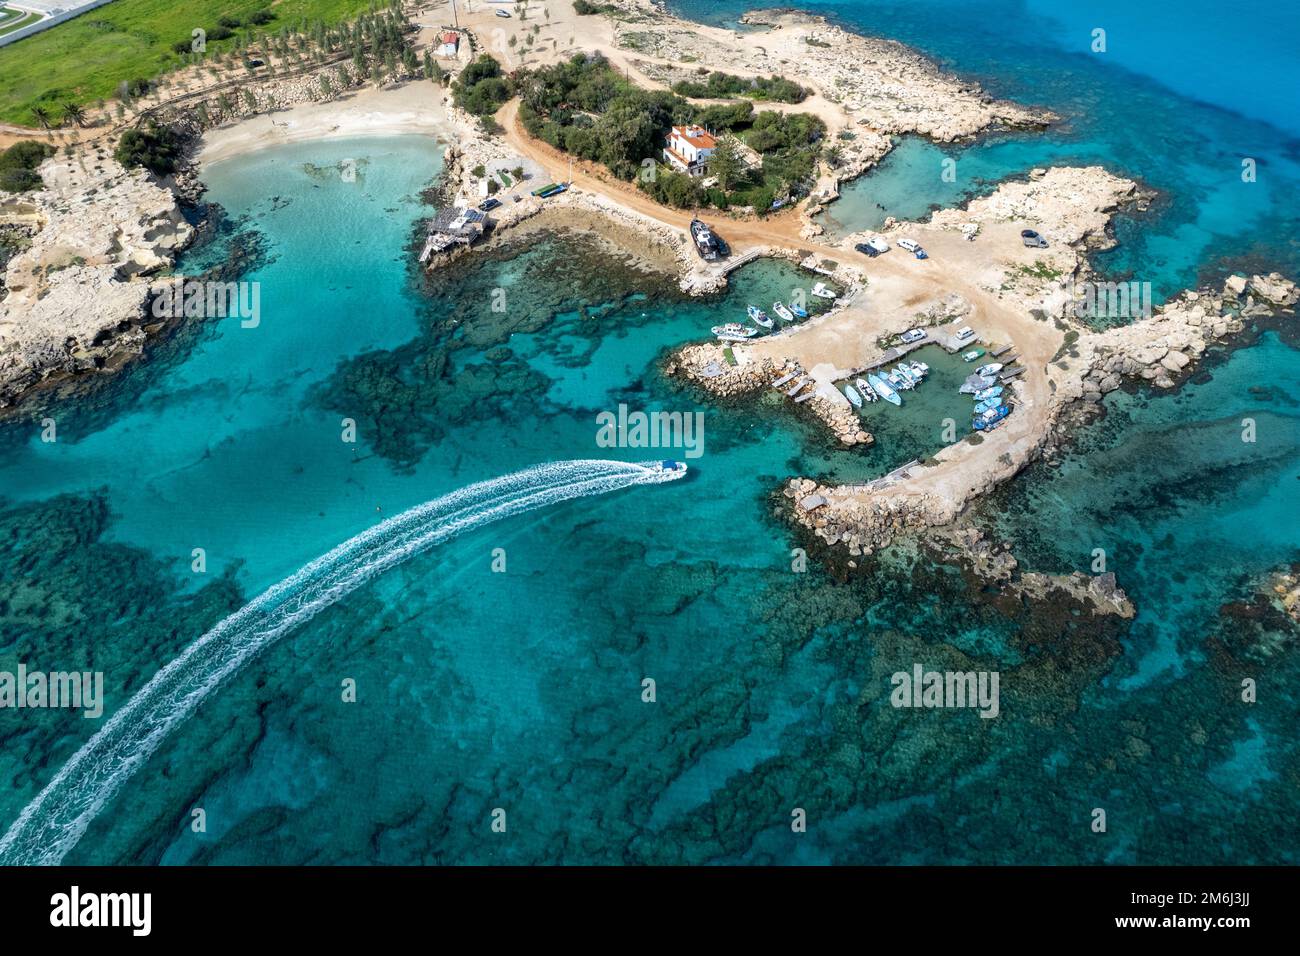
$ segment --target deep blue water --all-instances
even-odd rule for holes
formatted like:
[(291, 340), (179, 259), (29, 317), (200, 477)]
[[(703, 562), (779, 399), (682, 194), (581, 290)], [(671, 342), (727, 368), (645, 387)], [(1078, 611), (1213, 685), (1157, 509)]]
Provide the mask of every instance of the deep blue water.
[[(409, 266), (420, 191), (439, 172), (441, 147), (429, 139), (403, 138), (298, 144), (211, 166), (205, 178), (237, 229), (261, 235), (262, 325), (249, 330), (228, 319), (176, 337), (87, 399), (53, 405), (61, 440), (43, 444), (31, 419), (0, 426), (0, 664), (103, 669), (110, 712), (196, 636), (304, 563), (386, 516), (472, 482), (552, 459), (648, 455), (597, 447), (595, 413), (619, 404), (703, 413), (706, 448), (687, 481), (574, 501), (498, 523), (408, 560), (309, 621), (220, 688), (120, 790), (68, 858), (69, 863), (1296, 862), (1296, 631), (1253, 600), (1263, 574), (1300, 556), (1294, 489), (1300, 474), (1300, 355), (1292, 337), (1265, 328), (1174, 395), (1118, 394), (1058, 462), (1037, 464), (978, 509), (977, 521), (1041, 571), (1087, 570), (1098, 547), (1139, 609), (1132, 624), (1082, 618), (1065, 602), (1011, 607), (967, 586), (959, 572), (902, 547), (855, 571), (813, 552), (807, 572), (793, 570), (799, 539), (774, 512), (770, 497), (792, 473), (858, 481), (939, 448), (946, 390), (911, 396), (901, 415), (870, 408), (879, 442), (867, 453), (837, 452), (772, 394), (761, 408), (701, 404), (659, 374), (663, 352), (805, 280), (785, 264), (754, 263), (718, 299), (682, 301), (667, 284), (574, 237), (545, 237), (463, 263), (426, 283)], [(1073, 149), (1169, 191), (1167, 205), (1125, 227), (1113, 257), (1182, 283), (1237, 235), (1237, 216), (1257, 224), (1247, 252), (1285, 267), (1296, 252), (1279, 228), (1295, 210), (1275, 184), (1232, 200), (1230, 181), (1215, 184), (1215, 130), (1234, 129), (1278, 169), (1286, 135), (1137, 72), (1143, 57), (1103, 68), (1069, 48), (1070, 20), (1009, 6), (989, 14), (918, 3), (834, 8), (981, 76), (994, 91), (1049, 105), (1066, 115), (1066, 134), (979, 143), (966, 159), (991, 181)], [(7, 825), (96, 727), (64, 712), (0, 712), (0, 819)], [(1002, 671), (1002, 715), (894, 710), (885, 703), (890, 673), (912, 665)], [(1134, 143), (1136, 116), (1112, 126), (1084, 113), (1117, 99), (1151, 106), (1150, 137)], [(886, 168), (859, 185), (921, 213), (908, 171)], [(933, 146), (900, 149), (900, 166), (931, 163)], [(1240, 702), (1242, 678), (1259, 681), (1258, 703)], [(1088, 828), (1096, 806), (1108, 810), (1108, 834)], [(808, 833), (790, 832), (794, 807), (808, 811)], [(1122, 24), (1110, 31), (1116, 58), (1129, 49)], [(206, 548), (208, 572), (191, 571), (192, 548)], [(493, 809), (507, 810), (508, 833), (491, 832)], [(342, 418), (357, 422), (357, 443), (340, 441)], [(194, 807), (207, 811), (207, 833), (189, 829)], [(345, 159), (359, 160), (357, 182), (337, 175)], [(1258, 442), (1240, 441), (1245, 417), (1257, 421)], [(238, 236), (186, 259), (201, 265)], [(644, 678), (656, 681), (657, 702), (642, 702)], [(356, 681), (357, 702), (342, 701), (342, 681)]]

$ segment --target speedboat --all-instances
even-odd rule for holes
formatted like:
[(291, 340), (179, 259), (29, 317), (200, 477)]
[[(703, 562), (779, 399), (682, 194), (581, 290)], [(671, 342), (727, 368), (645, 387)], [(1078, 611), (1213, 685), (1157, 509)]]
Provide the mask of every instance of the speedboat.
[(885, 378), (891, 386), (897, 390), (909, 390), (913, 387), (913, 383), (909, 380), (898, 374), (896, 371), (886, 373)]
[(873, 403), (879, 399), (879, 397), (867, 381), (861, 378), (857, 378), (854, 383), (861, 396), (869, 403)]
[(747, 339), (757, 334), (757, 329), (743, 325), (739, 323), (727, 323), (720, 326), (715, 326), (711, 330), (715, 336)]
[(747, 309), (749, 318), (761, 327), (769, 329), (773, 327), (773, 321), (765, 312), (753, 305), (749, 305)]
[(868, 381), (872, 388), (881, 398), (895, 405), (901, 406), (902, 400), (890, 385), (879, 375), (873, 374), (868, 376)]
[(860, 407), (863, 403), (863, 398), (851, 384), (844, 387), (844, 394), (855, 408)]
[(962, 360), (967, 363), (972, 362), (982, 357), (985, 353), (984, 349), (976, 348), (967, 352), (962, 355)]
[(663, 460), (644, 464), (646, 467), (653, 471), (668, 474), (678, 478), (687, 472), (688, 468), (687, 464), (683, 462), (672, 460)]
[(927, 363), (916, 361), (912, 361), (907, 365), (915, 375), (922, 378), (927, 375), (930, 369)]
[(788, 307), (797, 319), (803, 319), (808, 317), (808, 311), (801, 306), (797, 305), (792, 305)]
[(1002, 370), (1004, 366), (1000, 363), (990, 363), (976, 368), (975, 374), (984, 377), (989, 377), (994, 376)]
[(1000, 405), (976, 415), (972, 422), (972, 427), (978, 431), (988, 431), (996, 427), (1006, 418), (1010, 411), (1006, 405)]
[(773, 310), (779, 318), (786, 322), (794, 322), (795, 318), (793, 313), (782, 302), (778, 301), (773, 304)]
[(986, 388), (974, 394), (975, 401), (982, 402), (992, 398), (997, 398), (1003, 394), (1004, 388), (1001, 386), (992, 386), (994, 387)]
[(811, 294), (820, 298), (831, 299), (837, 298), (838, 293), (822, 282), (817, 282), (811, 290)]

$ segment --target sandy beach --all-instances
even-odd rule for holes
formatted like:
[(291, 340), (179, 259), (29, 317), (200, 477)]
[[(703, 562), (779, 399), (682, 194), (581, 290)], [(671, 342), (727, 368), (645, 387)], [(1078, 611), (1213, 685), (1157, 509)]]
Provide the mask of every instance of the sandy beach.
[(418, 134), (447, 137), (449, 120), (440, 95), (427, 83), (408, 83), (390, 88), (367, 88), (340, 99), (324, 102), (307, 102), (273, 114), (255, 116), (237, 123), (206, 131), (197, 159), (201, 163), (211, 163), (267, 147), (315, 139)]

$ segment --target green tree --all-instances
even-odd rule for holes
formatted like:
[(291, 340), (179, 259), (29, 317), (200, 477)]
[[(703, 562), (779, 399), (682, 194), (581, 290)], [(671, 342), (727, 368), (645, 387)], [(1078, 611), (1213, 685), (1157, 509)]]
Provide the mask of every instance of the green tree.
[(737, 141), (731, 136), (724, 136), (719, 142), (708, 164), (709, 173), (717, 178), (719, 186), (729, 192), (739, 180), (744, 176), (746, 169)]
[(85, 111), (77, 104), (71, 102), (67, 102), (62, 105), (62, 114), (65, 122), (73, 124), (80, 128), (84, 128), (86, 116)]

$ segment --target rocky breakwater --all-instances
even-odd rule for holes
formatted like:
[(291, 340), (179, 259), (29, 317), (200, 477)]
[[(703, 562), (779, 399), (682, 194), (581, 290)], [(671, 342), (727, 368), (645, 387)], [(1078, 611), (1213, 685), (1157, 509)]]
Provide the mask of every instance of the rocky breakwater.
[(1081, 337), (1048, 367), (1056, 386), (1055, 400), (1064, 404), (1077, 399), (1095, 403), (1133, 378), (1163, 389), (1172, 388), (1185, 377), (1210, 345), (1239, 333), (1243, 327), (1242, 317), (1291, 310), (1300, 298), (1295, 283), (1277, 274), (1250, 277), (1229, 276), (1221, 293), (1188, 291), (1157, 309), (1153, 317), (1099, 333)]
[(44, 189), (18, 197), (36, 225), (28, 247), (9, 259), (5, 273), (6, 296), (0, 304), (0, 408), (11, 406), (32, 388), (60, 383), (85, 373), (111, 371), (142, 350), (148, 333), (162, 324), (147, 319), (147, 305), (152, 296), (149, 276), (173, 265), (177, 253), (192, 239), (193, 229), (183, 217), (174, 194), (141, 170), (125, 170), (112, 159), (86, 146), (70, 157), (63, 151), (41, 164)]
[(851, 556), (869, 555), (891, 543), (898, 536), (950, 521), (956, 515), (946, 509), (941, 501), (929, 496), (902, 494), (874, 494), (868, 500), (846, 495), (851, 488), (823, 485), (809, 478), (793, 478), (786, 483), (782, 494), (792, 502), (791, 514), (795, 522), (810, 531), (830, 546), (843, 546)]
[(851, 406), (829, 400), (821, 395), (817, 395), (806, 403), (808, 408), (833, 434), (838, 443), (846, 447), (871, 445), (875, 438), (861, 426), (861, 420)]
[(728, 358), (728, 351), (735, 356), (735, 348), (717, 343), (703, 343), (683, 347), (670, 357), (664, 367), (665, 374), (684, 379), (706, 390), (715, 397), (729, 399), (758, 394), (776, 378), (783, 374), (771, 360), (738, 361), (734, 364)]

